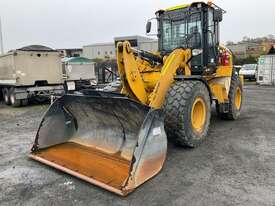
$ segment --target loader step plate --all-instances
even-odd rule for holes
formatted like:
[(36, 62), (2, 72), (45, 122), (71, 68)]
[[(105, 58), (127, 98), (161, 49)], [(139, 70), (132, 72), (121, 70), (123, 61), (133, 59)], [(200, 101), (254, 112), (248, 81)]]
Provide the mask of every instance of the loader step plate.
[(123, 185), (123, 181), (127, 179), (130, 168), (130, 161), (123, 159), (118, 155), (110, 155), (76, 143), (72, 142), (68, 142), (63, 144), (57, 145), (33, 154), (33, 155), (49, 161), (60, 166), (64, 167), (64, 170), (71, 170), (81, 175), (79, 176), (85, 176), (103, 183), (115, 188), (120, 189), (121, 185)]

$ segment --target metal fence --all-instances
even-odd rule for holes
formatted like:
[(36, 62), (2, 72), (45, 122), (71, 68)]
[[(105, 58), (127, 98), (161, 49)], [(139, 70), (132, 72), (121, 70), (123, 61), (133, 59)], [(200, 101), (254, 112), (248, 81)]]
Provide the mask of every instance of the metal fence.
[(118, 76), (118, 73), (117, 64), (115, 60), (109, 60), (105, 61), (96, 63), (95, 70), (96, 75), (98, 83), (99, 84), (104, 84), (112, 82), (116, 80)]

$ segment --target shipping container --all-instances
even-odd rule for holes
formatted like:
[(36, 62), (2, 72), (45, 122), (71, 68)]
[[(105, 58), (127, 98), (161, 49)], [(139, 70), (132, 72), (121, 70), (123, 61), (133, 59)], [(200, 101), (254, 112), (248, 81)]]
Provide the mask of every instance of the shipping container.
[(275, 55), (264, 55), (260, 57), (258, 61), (257, 83), (261, 85), (275, 85)]

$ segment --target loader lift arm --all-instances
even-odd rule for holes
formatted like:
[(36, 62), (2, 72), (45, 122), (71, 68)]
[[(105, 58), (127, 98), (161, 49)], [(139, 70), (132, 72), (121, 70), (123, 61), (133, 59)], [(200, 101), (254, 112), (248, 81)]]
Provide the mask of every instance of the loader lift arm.
[[(148, 105), (153, 108), (157, 109), (161, 108), (168, 90), (173, 82), (179, 68), (182, 72), (182, 74), (186, 73), (186, 70), (189, 70), (189, 63), (192, 55), (190, 49), (184, 49), (180, 48), (176, 49), (168, 56), (164, 58), (164, 64), (158, 72), (159, 74), (159, 78), (154, 87), (153, 91), (149, 92), (146, 87), (142, 74), (142, 69), (139, 68), (138, 62), (136, 59), (135, 53), (138, 53), (142, 55), (142, 52), (137, 52), (131, 48), (130, 43), (126, 41), (118, 43), (117, 50), (117, 57), (119, 72), (123, 87), (122, 92), (127, 95), (131, 97), (144, 104)], [(152, 61), (157, 62), (161, 62), (161, 58), (147, 53), (146, 58), (152, 58)], [(153, 71), (154, 67), (149, 70)]]

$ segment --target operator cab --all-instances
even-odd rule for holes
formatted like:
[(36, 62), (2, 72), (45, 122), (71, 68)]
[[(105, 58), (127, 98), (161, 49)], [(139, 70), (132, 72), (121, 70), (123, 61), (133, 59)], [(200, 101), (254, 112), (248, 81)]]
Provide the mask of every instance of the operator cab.
[[(189, 5), (178, 6), (156, 12), (156, 18), (158, 22), (158, 30), (159, 50), (162, 56), (171, 53), (174, 49), (179, 48), (199, 49), (203, 52), (197, 56), (194, 56), (191, 62), (192, 69), (192, 74), (196, 75), (200, 75), (206, 71), (215, 71), (218, 65), (219, 57), (218, 59), (219, 35), (219, 24), (222, 20), (223, 14), (225, 11), (212, 3), (197, 2)], [(145, 32), (150, 33), (151, 27), (151, 21), (148, 21)]]

